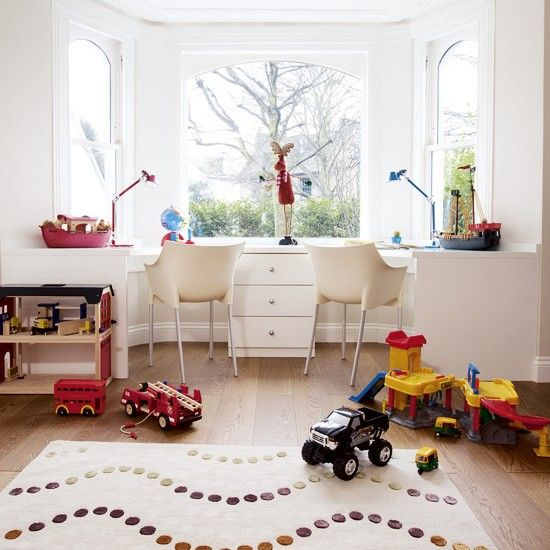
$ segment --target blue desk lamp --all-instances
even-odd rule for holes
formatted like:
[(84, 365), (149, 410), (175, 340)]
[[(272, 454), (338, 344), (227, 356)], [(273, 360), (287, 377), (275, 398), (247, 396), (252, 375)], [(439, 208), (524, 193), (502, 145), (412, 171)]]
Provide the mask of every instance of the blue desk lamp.
[(431, 207), (431, 215), (430, 234), (431, 244), (425, 247), (428, 248), (439, 248), (439, 244), (435, 241), (435, 204), (433, 200), (419, 187), (406, 175), (406, 170), (402, 168), (402, 170), (390, 172), (389, 178), (389, 182), (396, 182), (402, 180), (406, 180), (410, 184), (426, 198)]

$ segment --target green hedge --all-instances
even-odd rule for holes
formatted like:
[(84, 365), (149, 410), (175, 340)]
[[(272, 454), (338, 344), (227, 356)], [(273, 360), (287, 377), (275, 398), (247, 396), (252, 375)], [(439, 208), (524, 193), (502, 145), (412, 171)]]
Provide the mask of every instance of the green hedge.
[[(274, 237), (274, 222), (273, 203), (268, 199), (258, 202), (246, 200), (232, 201), (218, 201), (208, 198), (190, 204), (191, 226), (195, 235), (208, 237), (221, 236), (256, 237)], [(357, 237), (359, 233), (359, 201), (332, 201), (327, 198), (311, 198), (294, 204), (293, 235), (299, 237)]]

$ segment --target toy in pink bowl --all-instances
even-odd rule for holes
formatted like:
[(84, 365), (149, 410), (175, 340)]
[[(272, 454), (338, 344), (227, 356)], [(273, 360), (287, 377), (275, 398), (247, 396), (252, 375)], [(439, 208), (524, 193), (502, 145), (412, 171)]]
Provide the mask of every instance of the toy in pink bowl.
[(82, 216), (71, 216), (59, 214), (56, 221), (47, 220), (40, 226), (45, 244), (50, 248), (99, 248), (108, 246), (111, 233), (111, 225), (103, 220), (98, 221), (96, 217)]

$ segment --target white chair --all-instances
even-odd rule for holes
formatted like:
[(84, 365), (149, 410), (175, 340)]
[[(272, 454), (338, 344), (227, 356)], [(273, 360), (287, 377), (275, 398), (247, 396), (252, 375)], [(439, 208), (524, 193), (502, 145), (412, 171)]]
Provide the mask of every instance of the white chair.
[(210, 302), (209, 358), (212, 359), (213, 347), (213, 301), (217, 300), (228, 306), (229, 337), (235, 377), (238, 374), (232, 328), (233, 280), (237, 261), (244, 248), (244, 242), (227, 245), (187, 245), (176, 242), (166, 241), (158, 258), (154, 264), (145, 266), (149, 285), (149, 365), (153, 366), (153, 303), (160, 302), (174, 308), (175, 316), (179, 359), (182, 382), (185, 381), (183, 354), (180, 327), (179, 304), (185, 302), (195, 303), (202, 302)]
[(312, 335), (304, 372), (307, 376), (312, 353), (318, 316), (319, 305), (332, 301), (344, 304), (342, 328), (342, 359), (345, 359), (346, 327), (346, 304), (361, 304), (361, 319), (350, 384), (354, 386), (363, 336), (366, 311), (382, 306), (394, 306), (398, 308), (398, 330), (402, 327), (402, 296), (406, 267), (393, 268), (384, 262), (373, 243), (345, 246), (320, 246), (309, 244), (304, 244), (312, 263), (314, 274), (314, 292), (315, 308)]

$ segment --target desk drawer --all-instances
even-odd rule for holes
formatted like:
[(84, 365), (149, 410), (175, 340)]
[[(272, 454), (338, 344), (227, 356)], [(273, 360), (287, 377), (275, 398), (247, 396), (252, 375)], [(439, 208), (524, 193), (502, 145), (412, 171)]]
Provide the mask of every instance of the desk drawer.
[(255, 286), (251, 285), (234, 286), (234, 292), (233, 315), (238, 316), (312, 316), (314, 311), (313, 294), (313, 286), (298, 286), (282, 285), (278, 286), (266, 285)]
[(313, 317), (233, 317), (235, 348), (303, 348), (308, 347), (312, 328)]
[(269, 285), (304, 285), (313, 284), (313, 275), (309, 259), (307, 254), (243, 254), (237, 263), (235, 278), (234, 283), (238, 285), (248, 284)]

